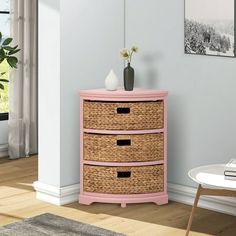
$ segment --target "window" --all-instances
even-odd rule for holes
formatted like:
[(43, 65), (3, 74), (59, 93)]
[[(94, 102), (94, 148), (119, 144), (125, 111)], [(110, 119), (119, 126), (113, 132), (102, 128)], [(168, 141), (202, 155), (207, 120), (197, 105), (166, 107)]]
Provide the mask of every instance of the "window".
[[(0, 31), (2, 32), (3, 38), (3, 39), (9, 37), (10, 35), (10, 0), (0, 0)], [(9, 105), (8, 104), (9, 97), (8, 92), (8, 83), (4, 83), (4, 85), (5, 89), (3, 90), (0, 89), (0, 120), (7, 120), (8, 118)], [(6, 74), (2, 76), (2, 79), (6, 79), (9, 80), (9, 67), (5, 60), (4, 62), (0, 64), (0, 73), (2, 72), (6, 72)]]

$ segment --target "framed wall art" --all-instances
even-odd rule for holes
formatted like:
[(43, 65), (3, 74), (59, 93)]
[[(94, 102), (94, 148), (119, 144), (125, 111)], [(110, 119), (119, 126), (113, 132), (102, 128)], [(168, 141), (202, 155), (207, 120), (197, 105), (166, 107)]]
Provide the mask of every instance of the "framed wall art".
[(235, 49), (235, 27), (236, 25), (235, 20), (236, 4), (236, 0), (185, 0), (185, 39), (184, 46), (186, 54), (207, 55), (215, 56), (234, 57), (236, 56)]

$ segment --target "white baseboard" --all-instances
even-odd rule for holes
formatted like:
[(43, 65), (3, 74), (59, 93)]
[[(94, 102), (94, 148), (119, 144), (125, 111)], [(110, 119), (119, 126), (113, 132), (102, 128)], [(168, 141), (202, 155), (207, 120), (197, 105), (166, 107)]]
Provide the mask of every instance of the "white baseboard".
[(36, 191), (36, 197), (37, 199), (57, 205), (63, 205), (78, 201), (79, 189), (79, 184), (77, 184), (60, 188), (50, 185), (42, 183), (38, 181), (34, 182), (34, 188)]
[[(60, 188), (37, 181), (38, 182), (34, 182), (34, 188), (36, 191), (36, 198), (43, 201), (51, 203), (57, 205), (63, 205), (79, 201), (78, 200), (78, 197), (80, 186), (77, 184)], [(213, 197), (201, 196), (198, 206), (207, 209), (236, 216), (236, 199), (228, 197)], [(168, 191), (169, 199), (178, 202), (190, 205), (192, 205), (194, 201), (196, 192), (196, 188), (190, 187), (185, 186), (176, 184), (168, 183)]]
[(0, 144), (0, 158), (1, 158), (9, 156), (8, 151), (8, 144)]
[[(236, 216), (236, 200), (235, 198), (227, 197), (216, 197), (202, 196), (198, 204), (199, 207), (211, 210)], [(196, 190), (195, 188), (185, 186), (176, 184), (168, 183), (168, 191), (169, 199), (178, 202), (190, 205), (194, 204), (193, 203), (195, 198)]]

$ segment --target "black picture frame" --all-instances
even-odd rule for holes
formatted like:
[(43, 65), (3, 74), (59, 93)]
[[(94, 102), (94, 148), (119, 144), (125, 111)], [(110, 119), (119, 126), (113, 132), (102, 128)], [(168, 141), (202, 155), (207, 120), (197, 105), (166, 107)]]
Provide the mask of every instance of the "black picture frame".
[[(224, 53), (220, 53), (219, 55), (215, 54), (205, 54), (194, 52), (186, 52), (186, 2), (191, 0), (184, 0), (184, 53), (188, 55), (194, 55), (209, 56), (218, 57), (235, 58), (236, 56), (236, 0), (233, 0), (234, 6), (234, 17), (233, 21), (234, 27), (233, 32), (234, 30), (234, 34), (233, 45), (234, 43), (233, 50), (233, 54), (231, 55), (224, 55)], [(224, 1), (224, 4), (227, 4), (227, 1)], [(207, 1), (209, 0), (204, 0)], [(232, 40), (231, 43), (232, 45)], [(195, 0), (197, 1), (199, 0)]]

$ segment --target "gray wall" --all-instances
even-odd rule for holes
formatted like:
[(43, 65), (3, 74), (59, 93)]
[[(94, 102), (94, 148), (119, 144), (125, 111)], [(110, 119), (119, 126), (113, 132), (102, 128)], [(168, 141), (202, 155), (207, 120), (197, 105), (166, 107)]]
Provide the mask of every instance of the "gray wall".
[(169, 91), (169, 99), (168, 120), (169, 124), (168, 153), (168, 181), (174, 183), (186, 185), (193, 185), (192, 181), (187, 178), (187, 171), (193, 167), (206, 164), (227, 162), (229, 158), (236, 157), (236, 111), (234, 103), (236, 100), (236, 59), (213, 57), (206, 56), (184, 55), (184, 0), (179, 1), (167, 0), (126, 0), (126, 38), (127, 46), (136, 45), (140, 46), (140, 52), (134, 59), (134, 66), (138, 76), (137, 80), (139, 85), (161, 89), (165, 89)]
[(61, 96), (61, 146), (61, 161), (60, 165), (61, 181), (61, 186), (66, 186), (79, 182), (79, 91), (81, 89), (104, 87), (104, 81), (106, 76), (112, 67), (121, 79), (122, 67), (122, 61), (119, 56), (119, 50), (123, 47), (124, 41), (124, 1), (110, 0), (73, 0), (68, 2), (68, 0), (61, 0), (61, 88), (60, 92)]

